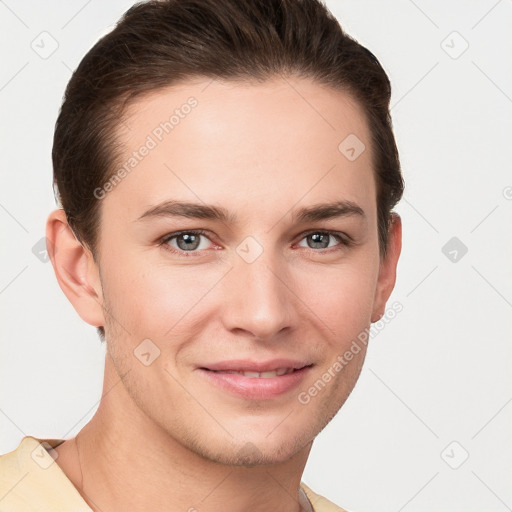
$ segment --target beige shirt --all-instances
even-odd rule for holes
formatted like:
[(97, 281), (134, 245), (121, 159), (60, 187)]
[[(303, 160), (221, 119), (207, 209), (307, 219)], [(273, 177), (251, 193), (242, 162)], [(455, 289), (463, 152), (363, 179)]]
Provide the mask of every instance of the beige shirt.
[[(0, 456), (0, 512), (93, 512), (73, 484), (54, 460), (48, 450), (62, 443), (63, 439), (38, 439), (31, 436), (25, 436), (15, 450)], [(315, 512), (347, 512), (325, 498), (313, 492), (305, 484), (301, 483), (301, 487), (306, 494)]]

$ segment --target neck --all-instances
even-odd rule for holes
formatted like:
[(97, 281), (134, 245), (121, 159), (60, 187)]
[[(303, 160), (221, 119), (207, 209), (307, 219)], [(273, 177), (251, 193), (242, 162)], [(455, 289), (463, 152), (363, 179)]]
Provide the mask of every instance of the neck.
[(299, 490), (301, 477), (311, 448), (311, 443), (283, 463), (254, 467), (229, 466), (207, 459), (179, 443), (141, 411), (129, 396), (107, 356), (106, 360), (103, 396), (99, 408), (90, 422), (81, 430), (74, 443), (74, 462), (67, 467), (65, 461), (70, 455), (61, 460), (62, 468), (94, 511), (162, 512), (172, 510), (211, 512), (228, 508), (233, 512), (280, 510), (286, 512), (307, 511), (307, 502)]

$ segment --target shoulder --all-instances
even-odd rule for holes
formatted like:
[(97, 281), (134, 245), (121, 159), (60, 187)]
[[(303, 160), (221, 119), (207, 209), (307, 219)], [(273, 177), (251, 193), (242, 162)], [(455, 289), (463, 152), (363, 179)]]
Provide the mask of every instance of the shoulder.
[(50, 453), (52, 448), (64, 441), (57, 439), (40, 440), (30, 436), (25, 436), (15, 450), (0, 456), (0, 511), (19, 512), (26, 512), (45, 507), (55, 512), (67, 511), (72, 512), (89, 512), (91, 509), (85, 505), (77, 491), (56, 463)]
[(30, 456), (32, 451), (36, 448), (39, 443), (33, 437), (25, 436), (16, 449), (8, 453), (0, 455), (0, 496), (7, 498), (7, 496), (16, 494), (15, 488), (23, 482), (30, 472), (26, 463), (26, 456)]
[(314, 492), (306, 485), (302, 481), (301, 485), (313, 507), (314, 512), (348, 512), (348, 511), (338, 506), (326, 498)]

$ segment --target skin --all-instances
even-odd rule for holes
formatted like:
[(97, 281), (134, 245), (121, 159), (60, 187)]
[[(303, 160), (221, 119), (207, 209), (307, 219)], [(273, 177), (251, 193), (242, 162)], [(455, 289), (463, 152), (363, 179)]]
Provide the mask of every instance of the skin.
[[(369, 131), (361, 108), (346, 93), (332, 90), (302, 78), (293, 77), (256, 84), (196, 80), (141, 97), (130, 106), (117, 134), (124, 150), (118, 164), (124, 163), (161, 121), (193, 95), (199, 103), (102, 201), (98, 259), (76, 240), (61, 209), (50, 214), (46, 232), (55, 250), (50, 254), (59, 284), (83, 320), (94, 326), (105, 326), (107, 350), (103, 394), (97, 413), (78, 435), (59, 446), (57, 462), (94, 511), (220, 510), (241, 511), (301, 511), (298, 489), (312, 442), (346, 400), (358, 378), (365, 355), (364, 347), (306, 406), (298, 401), (298, 394), (312, 386), (350, 346), (359, 333), (379, 319), (394, 286), (401, 245), (401, 222), (395, 214), (385, 260), (379, 257), (375, 187)], [(281, 357), (304, 360), (313, 365), (300, 386), (272, 399), (243, 399), (211, 385), (197, 369), (199, 365), (233, 358), (262, 361)], [(149, 209), (169, 199), (224, 207), (233, 218), (225, 221), (169, 216), (139, 218)], [(300, 209), (346, 200), (358, 205), (365, 214), (301, 222), (292, 215)], [(180, 253), (177, 241), (162, 243), (163, 236), (191, 228), (207, 231), (194, 255)], [(344, 233), (353, 239), (353, 245), (347, 247), (334, 237), (327, 237), (329, 248), (310, 247), (309, 231)], [(352, 163), (337, 148), (348, 134), (355, 134), (367, 149)], [(161, 354), (147, 367), (134, 356), (134, 350), (147, 338), (159, 349)], [(246, 262), (236, 250), (247, 237), (253, 237), (264, 251), (253, 263)]]

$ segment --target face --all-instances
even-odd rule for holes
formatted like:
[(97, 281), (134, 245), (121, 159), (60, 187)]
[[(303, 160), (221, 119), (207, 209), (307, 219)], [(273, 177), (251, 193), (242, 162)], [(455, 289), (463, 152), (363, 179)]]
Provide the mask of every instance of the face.
[[(348, 363), (344, 357), (358, 335), (368, 327), (377, 307), (380, 263), (377, 230), (376, 187), (373, 175), (369, 132), (361, 108), (346, 94), (319, 86), (306, 79), (288, 79), (253, 85), (204, 81), (191, 82), (151, 94), (131, 105), (118, 133), (122, 146), (119, 179), (99, 191), (101, 211), (98, 260), (105, 311), (104, 321), (108, 352), (128, 394), (143, 413), (177, 442), (200, 455), (227, 464), (283, 462), (307, 446), (344, 403), (358, 378), (366, 349), (362, 344)], [(352, 133), (367, 147), (356, 159), (337, 147)]]

